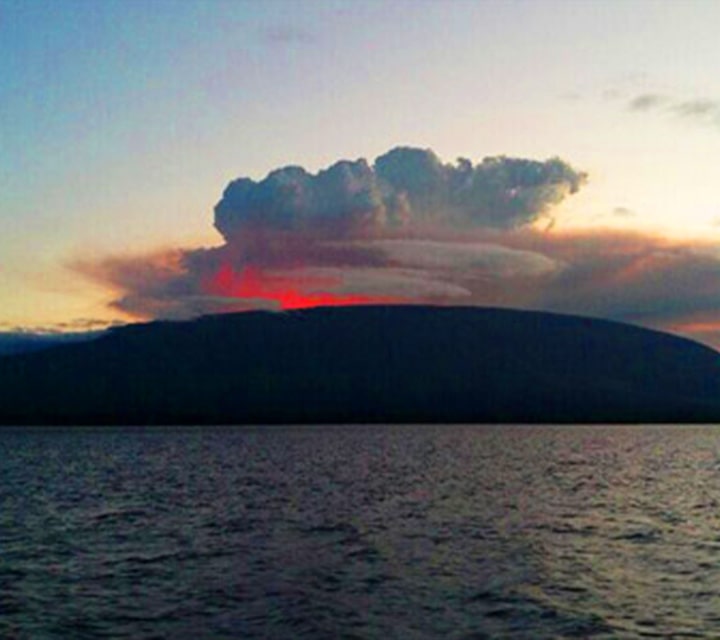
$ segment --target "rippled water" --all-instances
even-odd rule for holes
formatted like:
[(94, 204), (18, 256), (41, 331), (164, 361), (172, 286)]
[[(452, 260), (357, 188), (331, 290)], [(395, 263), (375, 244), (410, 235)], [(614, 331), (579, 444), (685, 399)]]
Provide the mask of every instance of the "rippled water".
[(559, 638), (720, 637), (720, 427), (611, 427), (347, 426), (163, 430), (7, 430), (0, 432), (0, 638), (437, 638)]

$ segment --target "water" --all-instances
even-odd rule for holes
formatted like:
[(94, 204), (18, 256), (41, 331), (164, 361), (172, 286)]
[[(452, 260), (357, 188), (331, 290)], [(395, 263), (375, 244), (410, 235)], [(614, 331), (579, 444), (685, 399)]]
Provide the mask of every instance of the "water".
[(720, 636), (720, 427), (620, 427), (340, 426), (162, 430), (6, 430), (0, 432), (0, 638), (473, 638), (683, 638)]

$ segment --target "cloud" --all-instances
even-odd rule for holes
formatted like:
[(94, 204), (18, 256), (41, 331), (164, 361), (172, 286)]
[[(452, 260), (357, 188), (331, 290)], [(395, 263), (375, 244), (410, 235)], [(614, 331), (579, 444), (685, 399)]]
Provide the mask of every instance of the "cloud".
[(389, 262), (405, 265), (409, 267), (430, 269), (437, 271), (463, 271), (466, 277), (497, 278), (542, 275), (552, 272), (560, 268), (558, 263), (544, 255), (534, 252), (509, 248), (487, 242), (464, 242), (441, 240), (394, 240), (378, 240), (368, 245), (380, 250)]
[(621, 206), (617, 206), (610, 210), (594, 214), (590, 220), (597, 221), (607, 220), (611, 219), (618, 220), (634, 218), (638, 215), (636, 211), (627, 207)]
[(669, 98), (659, 94), (646, 93), (637, 96), (630, 101), (628, 105), (628, 108), (633, 111), (647, 111), (655, 109), (662, 106), (668, 102)]
[(660, 94), (646, 93), (637, 96), (629, 101), (627, 105), (630, 111), (643, 112), (660, 111), (668, 113), (680, 118), (702, 124), (720, 125), (720, 101), (707, 98), (684, 99)]
[(642, 323), (662, 327), (699, 313), (720, 313), (720, 254), (711, 246), (699, 246), (646, 235), (625, 233), (604, 233), (586, 237), (570, 236), (554, 247), (546, 247), (550, 253), (560, 252), (569, 266), (540, 293), (538, 300), (544, 308)]
[(620, 218), (627, 218), (634, 217), (637, 215), (635, 211), (626, 207), (619, 206), (614, 208), (612, 212), (613, 216)]
[[(720, 254), (711, 243), (689, 243), (636, 232), (601, 230), (582, 232), (546, 231), (537, 223), (558, 202), (579, 189), (587, 177), (557, 158), (543, 162), (501, 157), (486, 159), (476, 164), (464, 159), (446, 165), (430, 150), (399, 148), (379, 157), (371, 166), (366, 160), (341, 161), (313, 175), (300, 167), (279, 168), (260, 181), (242, 177), (229, 183), (215, 209), (215, 223), (225, 242), (220, 246), (203, 249), (161, 251), (148, 255), (75, 262), (73, 268), (107, 285), (114, 293), (113, 307), (135, 318), (187, 318), (203, 314), (254, 309), (288, 309), (318, 305), (384, 303), (425, 303), (519, 307), (603, 317), (685, 332), (706, 339), (716, 318), (720, 318)], [(613, 215), (630, 216), (630, 210), (617, 206)]]
[(111, 306), (133, 317), (184, 318), (206, 313), (262, 308), (290, 308), (313, 305), (382, 302), (450, 302), (473, 297), (473, 283), (544, 277), (560, 267), (553, 260), (533, 252), (505, 247), (484, 236), (526, 228), (547, 214), (551, 207), (582, 187), (587, 177), (558, 158), (541, 161), (503, 157), (486, 158), (477, 164), (465, 159), (445, 164), (431, 150), (400, 147), (378, 157), (372, 165), (365, 160), (342, 160), (314, 174), (296, 165), (277, 169), (259, 181), (243, 177), (229, 183), (215, 209), (215, 224), (226, 244), (210, 249), (165, 251), (146, 256), (112, 257), (97, 261), (75, 261), (74, 269), (105, 284), (117, 294)]
[(279, 24), (266, 27), (261, 32), (261, 36), (263, 40), (270, 44), (288, 45), (301, 44), (309, 44), (316, 41), (316, 35), (312, 32), (293, 25), (283, 24)]
[(720, 104), (718, 101), (706, 99), (698, 99), (675, 103), (672, 107), (672, 110), (679, 115), (688, 118), (704, 118), (710, 116), (716, 117), (720, 112)]
[(92, 266), (93, 274), (118, 292), (115, 307), (135, 316), (185, 318), (200, 314), (256, 308), (276, 309), (318, 304), (383, 302), (482, 305), (527, 308), (607, 318), (675, 331), (720, 344), (720, 331), (710, 332), (707, 327), (720, 321), (720, 254), (712, 245), (669, 240), (661, 237), (624, 231), (552, 232), (530, 228), (517, 230), (474, 230), (457, 235), (438, 233), (435, 238), (382, 238), (344, 243), (331, 249), (341, 255), (340, 249), (373, 258), (366, 263), (345, 261), (301, 265), (285, 263), (246, 266), (227, 254), (228, 247), (199, 251), (109, 260)]
[(95, 334), (109, 328), (125, 324), (119, 320), (109, 321), (104, 319), (90, 318), (76, 318), (69, 321), (37, 325), (20, 325), (4, 322), (0, 323), (0, 335), (37, 336), (66, 336)]
[(512, 228), (526, 225), (540, 218), (549, 208), (580, 188), (587, 177), (556, 157), (542, 162), (523, 159), (500, 157), (487, 158), (477, 165), (461, 157), (456, 164), (443, 164), (431, 150), (400, 147), (378, 157), (372, 167), (363, 159), (352, 161), (343, 160), (313, 175), (297, 165), (274, 170), (259, 183), (249, 178), (240, 178), (230, 183), (215, 208), (215, 225), (228, 244), (247, 244), (246, 237), (260, 229), (311, 235), (317, 238), (369, 236), (418, 225), (448, 225), (470, 227)]
[(370, 302), (381, 300), (401, 302), (426, 301), (453, 301), (471, 297), (471, 292), (461, 285), (433, 270), (408, 267), (366, 267), (338, 268), (327, 267), (306, 269), (290, 272), (279, 272), (279, 276), (305, 283), (305, 290), (312, 294), (313, 290), (312, 282), (321, 283), (316, 292), (324, 291), (331, 294), (368, 297)]
[(260, 300), (241, 300), (225, 296), (217, 296), (208, 291), (205, 283), (219, 264), (212, 260), (213, 250), (177, 250), (157, 251), (150, 254), (106, 258), (101, 260), (77, 260), (68, 265), (74, 270), (109, 287), (117, 296), (110, 305), (113, 309), (135, 318), (187, 319), (205, 314), (273, 307), (269, 302)]

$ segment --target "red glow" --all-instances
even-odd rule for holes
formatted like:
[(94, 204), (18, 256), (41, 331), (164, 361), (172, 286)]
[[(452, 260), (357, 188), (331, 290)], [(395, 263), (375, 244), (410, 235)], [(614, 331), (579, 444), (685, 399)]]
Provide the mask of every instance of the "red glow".
[[(317, 288), (332, 288), (341, 285), (341, 280), (334, 278), (296, 278), (268, 273), (257, 267), (245, 267), (238, 272), (229, 265), (223, 265), (212, 279), (208, 288), (212, 294), (236, 298), (269, 300), (277, 302), (281, 309), (296, 309), (320, 306), (336, 306), (397, 303), (401, 300), (395, 297), (332, 293), (328, 291), (318, 291)], [(309, 287), (314, 291), (306, 291)]]

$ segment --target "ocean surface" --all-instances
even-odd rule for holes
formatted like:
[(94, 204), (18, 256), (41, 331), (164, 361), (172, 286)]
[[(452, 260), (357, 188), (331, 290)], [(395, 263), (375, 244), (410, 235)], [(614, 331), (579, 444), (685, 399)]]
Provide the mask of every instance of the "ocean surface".
[(0, 432), (0, 638), (18, 638), (458, 638), (720, 638), (720, 427), (654, 426), (603, 427), (501, 426), (325, 426), (173, 429), (7, 429)]

